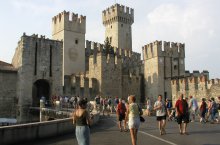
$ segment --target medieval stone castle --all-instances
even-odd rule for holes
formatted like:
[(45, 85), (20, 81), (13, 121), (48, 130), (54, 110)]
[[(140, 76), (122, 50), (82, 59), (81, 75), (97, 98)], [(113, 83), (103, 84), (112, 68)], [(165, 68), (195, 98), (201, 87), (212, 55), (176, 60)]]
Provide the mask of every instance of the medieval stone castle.
[(136, 95), (139, 101), (144, 101), (146, 96), (155, 100), (158, 94), (160, 94), (175, 101), (182, 92), (186, 96), (192, 95), (199, 98), (204, 97), (208, 97), (220, 95), (220, 80), (209, 80), (209, 71), (204, 71), (201, 73), (197, 71), (190, 72), (185, 70), (185, 45), (180, 43), (156, 41), (142, 47), (143, 59), (141, 59), (141, 54), (132, 51), (132, 25), (134, 21), (134, 10), (119, 4), (115, 4), (102, 12), (103, 25), (105, 26), (105, 36), (109, 41), (112, 47), (108, 48), (103, 44), (85, 40), (86, 28), (86, 17), (76, 14), (64, 11), (60, 13), (52, 18), (52, 39), (45, 38), (45, 36), (39, 36), (35, 34), (28, 36), (24, 33), (19, 42), (17, 47), (11, 64), (0, 61), (0, 117), (15, 117), (21, 122), (26, 122), (30, 120), (30, 107), (38, 107), (40, 98), (43, 96), (49, 101), (52, 95), (81, 96), (93, 99), (96, 95), (116, 97), (126, 97), (130, 94)]

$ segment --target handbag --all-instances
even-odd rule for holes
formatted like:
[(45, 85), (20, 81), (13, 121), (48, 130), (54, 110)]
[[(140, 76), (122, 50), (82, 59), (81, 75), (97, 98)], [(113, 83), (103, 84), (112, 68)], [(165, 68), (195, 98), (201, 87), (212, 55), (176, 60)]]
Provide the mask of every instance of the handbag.
[(145, 122), (145, 119), (141, 116), (140, 115), (140, 120), (141, 122)]
[(145, 119), (142, 117), (143, 113), (143, 112), (140, 106), (138, 104), (138, 107), (140, 119), (141, 122), (145, 122)]

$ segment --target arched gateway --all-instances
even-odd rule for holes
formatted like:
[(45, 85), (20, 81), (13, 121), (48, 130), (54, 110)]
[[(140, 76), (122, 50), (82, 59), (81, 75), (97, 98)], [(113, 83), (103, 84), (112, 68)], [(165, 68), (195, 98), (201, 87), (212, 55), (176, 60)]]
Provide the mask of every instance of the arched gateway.
[(51, 92), (50, 89), (50, 85), (48, 81), (44, 79), (40, 79), (40, 80), (35, 81), (33, 85), (32, 94), (32, 106), (35, 107), (39, 107), (40, 105), (40, 99), (43, 97), (45, 97), (45, 100), (49, 100), (50, 92)]

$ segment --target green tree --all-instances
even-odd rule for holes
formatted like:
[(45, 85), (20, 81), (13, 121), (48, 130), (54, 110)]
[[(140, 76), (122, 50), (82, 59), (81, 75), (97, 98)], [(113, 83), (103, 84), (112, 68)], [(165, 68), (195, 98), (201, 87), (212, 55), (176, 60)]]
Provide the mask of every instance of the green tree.
[(107, 37), (104, 42), (104, 47), (106, 51), (107, 54), (114, 54), (113, 47), (112, 47), (108, 37)]

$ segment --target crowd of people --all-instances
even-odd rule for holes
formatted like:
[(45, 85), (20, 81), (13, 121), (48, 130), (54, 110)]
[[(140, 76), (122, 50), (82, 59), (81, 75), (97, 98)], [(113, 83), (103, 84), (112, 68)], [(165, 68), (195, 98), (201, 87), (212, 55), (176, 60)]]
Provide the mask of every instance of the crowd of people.
[[(216, 102), (214, 98), (207, 100), (204, 98), (202, 98), (201, 103), (198, 103), (197, 99), (192, 96), (188, 98), (180, 95), (174, 106), (173, 105), (171, 100), (167, 99), (164, 101), (163, 95), (158, 95), (157, 99), (154, 103), (150, 98), (146, 98), (145, 108), (146, 108), (145, 114), (150, 116), (155, 113), (160, 135), (166, 135), (166, 121), (176, 121), (178, 125), (179, 129), (179, 133), (182, 135), (188, 135), (187, 128), (187, 123), (197, 121), (198, 116), (200, 117), (199, 121), (202, 123), (210, 122), (213, 123), (218, 122), (218, 110), (220, 110), (220, 97), (217, 98)], [(132, 95), (125, 99), (120, 98), (116, 97), (115, 98), (107, 97), (101, 97), (99, 96), (95, 97), (95, 109), (99, 110), (102, 115), (109, 115), (115, 112), (117, 117), (119, 132), (126, 132), (130, 131), (131, 140), (133, 145), (137, 145), (137, 135), (138, 131), (141, 121), (141, 117), (143, 114), (142, 110), (140, 106), (136, 101), (136, 97)], [(89, 145), (89, 127), (92, 120), (92, 117), (86, 109), (86, 103), (85, 99), (79, 99), (78, 104), (78, 108), (74, 112), (74, 122), (76, 125), (76, 134), (77, 140), (79, 145)]]
[(51, 99), (50, 103), (52, 107), (56, 106), (56, 102), (59, 101), (60, 106), (63, 108), (75, 108), (73, 109), (77, 108), (77, 106), (80, 100), (83, 99), (87, 101), (87, 98), (86, 97), (74, 96), (69, 97), (71, 96), (57, 96), (55, 95), (51, 97)]

